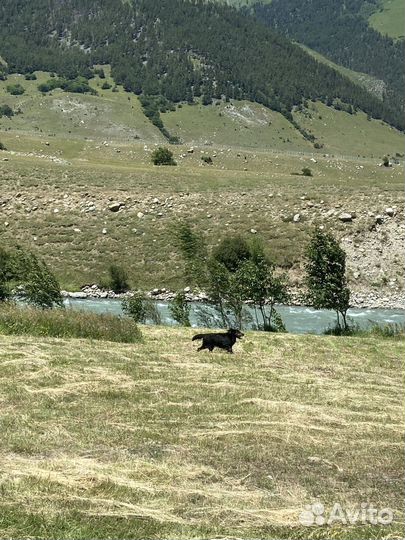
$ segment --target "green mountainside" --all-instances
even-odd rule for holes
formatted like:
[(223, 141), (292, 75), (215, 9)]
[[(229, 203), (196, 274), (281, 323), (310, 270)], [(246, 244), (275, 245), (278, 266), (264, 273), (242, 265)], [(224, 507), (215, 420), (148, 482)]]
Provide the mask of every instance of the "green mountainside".
[[(293, 123), (280, 113), (248, 100), (215, 100), (215, 104), (203, 105), (200, 97), (196, 104), (181, 104), (160, 115), (166, 129), (185, 145), (204, 147), (213, 154), (220, 147), (297, 152), (354, 156), (374, 156), (380, 159), (387, 154), (402, 153), (405, 139), (404, 134), (380, 120), (375, 120), (360, 111), (351, 114), (335, 107), (330, 107), (319, 101), (308, 101), (293, 110)], [(121, 85), (114, 88), (109, 66), (96, 66), (104, 76), (97, 75), (89, 81), (89, 86), (94, 93), (74, 93), (58, 88), (46, 93), (39, 92), (38, 87), (50, 79), (49, 72), (35, 72), (36, 80), (27, 80), (21, 75), (9, 75), (6, 81), (0, 81), (0, 106), (6, 106), (16, 112), (10, 117), (4, 114), (0, 119), (0, 141), (11, 151), (36, 154), (43, 152), (44, 140), (51, 142), (52, 155), (61, 160), (82, 159), (93, 159), (94, 148), (106, 141), (125, 152), (123, 145), (129, 148), (146, 144), (163, 144), (167, 142), (162, 132), (147, 119), (141, 104), (141, 97), (125, 91)], [(11, 95), (6, 88), (19, 84), (24, 90), (23, 95)]]
[[(369, 25), (369, 17), (378, 24), (384, 11), (379, 11), (379, 0), (371, 0), (367, 2), (360, 0), (351, 0), (347, 2), (340, 0), (272, 0), (270, 4), (255, 3), (252, 8), (257, 18), (278, 32), (311, 48), (336, 63), (357, 72), (362, 72), (385, 82), (386, 86), (383, 96), (384, 102), (397, 111), (404, 112), (404, 102), (405, 74), (403, 68), (405, 53), (405, 43), (402, 39), (396, 41), (387, 35), (383, 35)], [(378, 10), (379, 16), (375, 14)]]
[(36, 70), (53, 71), (60, 77), (41, 86), (43, 93), (59, 87), (67, 91), (89, 93), (88, 79), (94, 76), (93, 64), (110, 64), (114, 83), (123, 85), (125, 90), (140, 96), (143, 111), (164, 136), (174, 143), (178, 140), (164, 127), (160, 113), (173, 109), (173, 105), (181, 102), (210, 104), (217, 99), (249, 100), (280, 113), (299, 130), (292, 112), (309, 98), (353, 112), (359, 109), (376, 119), (382, 119), (401, 130), (405, 127), (401, 112), (389, 98), (382, 100), (331, 67), (317, 61), (299, 47), (260, 23), (252, 16), (228, 6), (197, 1), (163, 0), (157, 3), (141, 0), (124, 3), (120, 0), (34, 0), (5, 0), (1, 6), (0, 53), (7, 63), (9, 72), (28, 74)]

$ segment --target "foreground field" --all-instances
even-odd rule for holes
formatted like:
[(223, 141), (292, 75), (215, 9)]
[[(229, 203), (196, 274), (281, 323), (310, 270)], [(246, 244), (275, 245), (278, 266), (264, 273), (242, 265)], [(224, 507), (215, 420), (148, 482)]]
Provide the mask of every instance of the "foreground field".
[[(196, 353), (190, 338), (193, 330), (144, 327), (142, 344), (126, 345), (89, 341), (0, 336), (1, 414), (2, 436), (0, 538), (212, 538), (220, 536), (247, 538), (402, 538), (403, 464), (402, 444), (403, 406), (402, 362), (405, 344), (393, 340), (250, 334), (235, 348), (235, 355)], [(385, 526), (341, 525), (308, 528), (299, 524), (300, 513), (315, 500), (324, 504), (328, 512), (336, 501), (347, 510), (359, 508), (361, 503), (394, 510), (394, 523)]]

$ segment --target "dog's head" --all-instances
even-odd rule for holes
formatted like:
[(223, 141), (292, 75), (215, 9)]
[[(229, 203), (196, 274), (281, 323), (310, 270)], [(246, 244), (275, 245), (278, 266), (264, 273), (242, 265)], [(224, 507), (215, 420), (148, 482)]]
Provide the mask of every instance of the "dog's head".
[(229, 330), (228, 328), (228, 334), (232, 335), (237, 338), (240, 339), (244, 336), (244, 333), (237, 329), (230, 328)]

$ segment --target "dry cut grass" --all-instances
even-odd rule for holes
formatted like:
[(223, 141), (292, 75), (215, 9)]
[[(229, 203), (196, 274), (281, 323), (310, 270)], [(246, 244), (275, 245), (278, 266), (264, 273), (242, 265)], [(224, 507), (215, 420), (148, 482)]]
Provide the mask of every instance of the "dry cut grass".
[[(402, 537), (403, 465), (402, 436), (404, 415), (403, 374), (404, 343), (394, 340), (278, 335), (250, 333), (235, 348), (234, 356), (219, 353), (196, 353), (189, 329), (144, 327), (144, 342), (133, 345), (91, 341), (0, 336), (1, 418), (2, 447), (0, 456), (1, 480), (0, 538), (219, 538), (398, 538)], [(328, 510), (337, 501), (347, 509), (357, 509), (362, 502), (394, 509), (394, 523), (386, 526), (342, 525), (309, 528), (299, 524), (299, 515), (307, 503), (322, 502)]]

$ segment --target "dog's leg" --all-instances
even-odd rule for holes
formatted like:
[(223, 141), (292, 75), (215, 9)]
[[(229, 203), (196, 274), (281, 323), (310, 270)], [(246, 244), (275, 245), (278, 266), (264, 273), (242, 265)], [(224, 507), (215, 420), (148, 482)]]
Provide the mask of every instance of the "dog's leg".
[(231, 346), (227, 348), (227, 352), (231, 354), (233, 354), (232, 346)]

